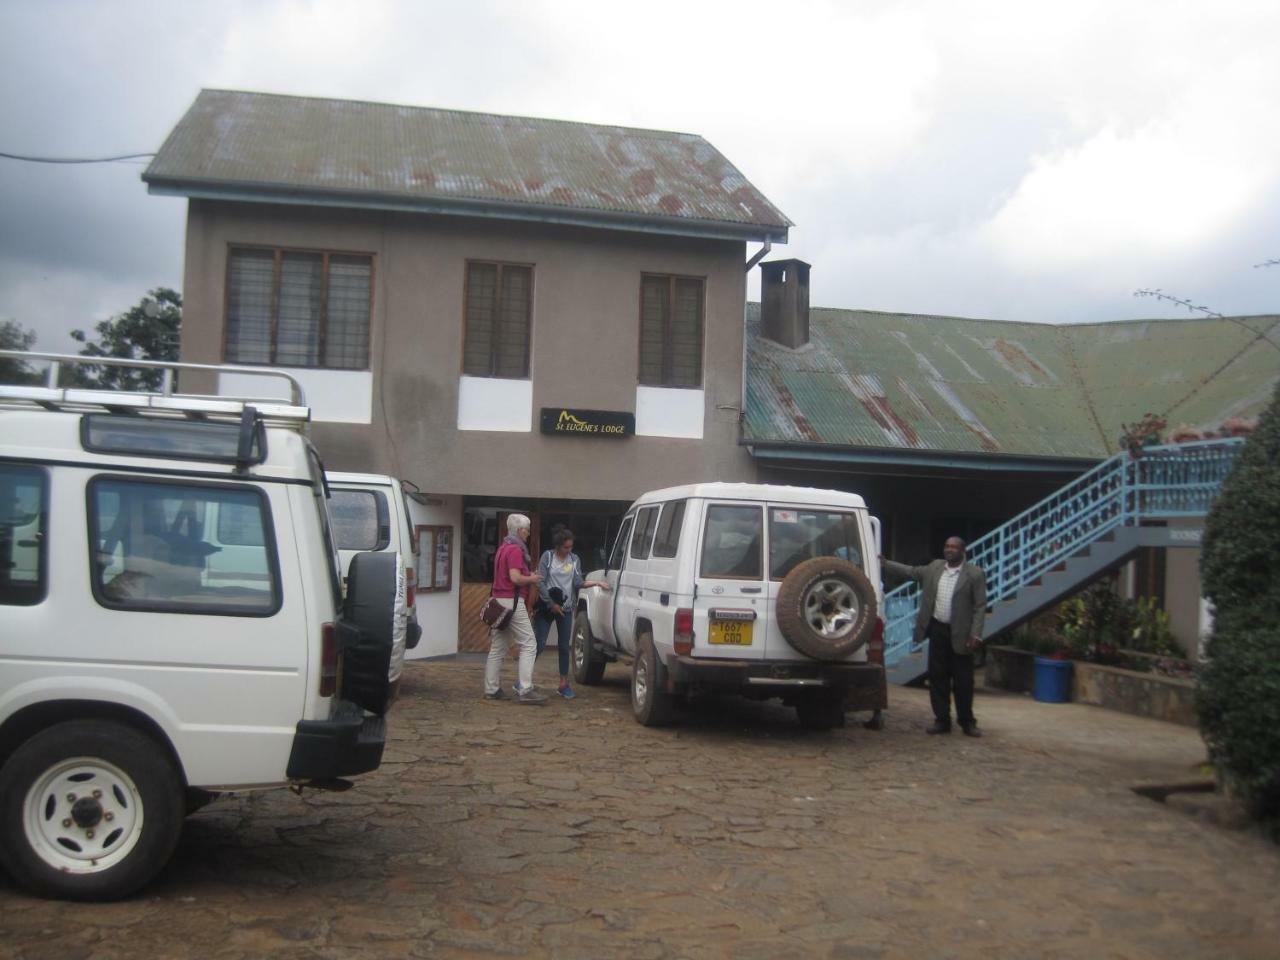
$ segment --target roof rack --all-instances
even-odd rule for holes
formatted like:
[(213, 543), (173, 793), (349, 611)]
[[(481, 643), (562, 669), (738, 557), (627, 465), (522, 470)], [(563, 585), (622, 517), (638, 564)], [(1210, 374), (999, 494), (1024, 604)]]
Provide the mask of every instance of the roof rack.
[[(297, 379), (289, 373), (274, 368), (139, 360), (129, 358), (99, 357), (7, 350), (0, 350), (0, 358), (20, 361), (43, 360), (49, 363), (44, 385), (0, 385), (0, 404), (39, 407), (51, 410), (75, 411), (100, 410), (117, 413), (149, 413), (198, 419), (239, 419), (246, 408), (253, 408), (261, 419), (295, 427), (305, 425), (310, 419), (304, 389)], [(250, 375), (284, 380), (289, 386), (290, 395), (287, 402), (278, 397), (230, 396), (174, 393), (175, 373), (186, 370)], [(61, 367), (65, 366), (111, 366), (162, 371), (162, 383), (159, 392), (126, 391), (58, 386)]]

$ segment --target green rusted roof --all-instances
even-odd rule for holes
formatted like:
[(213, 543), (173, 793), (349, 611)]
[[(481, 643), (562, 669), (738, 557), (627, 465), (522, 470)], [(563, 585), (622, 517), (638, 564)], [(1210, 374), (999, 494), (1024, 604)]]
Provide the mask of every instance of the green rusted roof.
[(692, 235), (785, 241), (790, 221), (704, 138), (691, 134), (366, 102), (204, 89), (142, 175), (153, 192), (203, 197), (385, 208), (567, 222)]
[(760, 336), (759, 304), (747, 305), (748, 350), (745, 440), (754, 445), (784, 444), (920, 452), (1100, 459), (1115, 453), (1123, 424), (1134, 423), (1147, 413), (1168, 414), (1169, 425), (1216, 431), (1230, 417), (1252, 418), (1266, 405), (1280, 377), (1280, 315), (1220, 319), (1144, 320), (1096, 324), (1058, 325), (817, 308), (810, 313), (810, 343), (793, 351)]

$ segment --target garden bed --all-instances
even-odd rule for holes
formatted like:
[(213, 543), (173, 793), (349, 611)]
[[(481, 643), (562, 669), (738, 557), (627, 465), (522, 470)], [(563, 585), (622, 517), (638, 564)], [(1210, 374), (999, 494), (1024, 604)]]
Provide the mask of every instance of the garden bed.
[(1195, 704), (1195, 685), (1194, 681), (1077, 660), (1074, 664), (1071, 692), (1071, 701), (1090, 704), (1131, 714), (1194, 727), (1198, 725)]
[(987, 657), (984, 672), (983, 686), (1020, 693), (1032, 693), (1034, 685), (1034, 653), (1017, 647), (997, 645), (986, 647)]

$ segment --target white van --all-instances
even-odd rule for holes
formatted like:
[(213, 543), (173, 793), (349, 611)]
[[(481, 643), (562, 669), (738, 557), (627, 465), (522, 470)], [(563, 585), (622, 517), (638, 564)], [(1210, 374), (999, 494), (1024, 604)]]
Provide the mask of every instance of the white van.
[[(417, 564), (409, 509), (401, 481), (391, 476), (370, 474), (326, 471), (330, 491), (329, 510), (340, 560), (340, 568), (344, 583), (353, 557), (362, 552), (399, 553), (408, 564)], [(408, 649), (416, 648), (420, 635), (416, 611), (416, 575), (413, 566), (407, 568)]]
[[(377, 768), (387, 739), (384, 718), (400, 675), (406, 631), (404, 563), (397, 554), (361, 554), (353, 560), (344, 598), (329, 520), (322, 464), (305, 433), (310, 414), (297, 382), (280, 371), (18, 353), (22, 359), (52, 359), (51, 385), (61, 364), (88, 363), (165, 369), (166, 384), (158, 394), (28, 386), (0, 386), (0, 859), (17, 883), (36, 893), (76, 899), (115, 899), (137, 890), (161, 869), (177, 844), (183, 816), (220, 792), (287, 785), (343, 788), (342, 778)], [(176, 395), (168, 389), (174, 370), (217, 370), (285, 378), (295, 390), (292, 402)]]
[(678, 698), (703, 690), (735, 692), (756, 699), (778, 697), (794, 707), (805, 728), (824, 729), (843, 724), (846, 710), (872, 710), (871, 726), (878, 729), (888, 693), (883, 662), (883, 597), (879, 573), (880, 529), (859, 495), (836, 491), (762, 484), (705, 483), (644, 493), (627, 511), (605, 569), (590, 573), (587, 578), (607, 581), (613, 590), (584, 589), (575, 618), (572, 660), (577, 681), (584, 684), (598, 683), (609, 661), (631, 664), (632, 707), (638, 721), (646, 725), (666, 722)]

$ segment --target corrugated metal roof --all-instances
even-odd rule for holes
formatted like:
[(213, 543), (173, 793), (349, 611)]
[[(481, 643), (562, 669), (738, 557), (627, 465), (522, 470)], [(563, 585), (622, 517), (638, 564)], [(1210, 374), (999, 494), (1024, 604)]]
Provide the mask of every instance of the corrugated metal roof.
[(142, 176), (156, 190), (198, 196), (204, 187), (267, 194), (291, 191), (342, 198), (353, 205), (396, 200), (411, 208), (415, 202), (481, 202), (536, 211), (570, 210), (594, 216), (640, 218), (670, 224), (721, 223), (738, 235), (785, 241), (790, 222), (721, 153), (698, 135), (581, 123), (364, 102), (203, 89)]
[[(1183, 424), (1202, 430), (1218, 428), (1228, 417), (1253, 417), (1266, 405), (1280, 375), (1280, 316), (1212, 319), (1126, 321), (1106, 324), (1054, 325), (816, 308), (810, 312), (810, 343), (794, 351), (760, 336), (759, 304), (747, 304), (748, 353), (745, 437), (749, 444), (798, 443), (911, 451), (1073, 458), (1103, 458), (1115, 452), (1123, 424), (1134, 423), (1147, 413), (1162, 413), (1191, 393), (1169, 416), (1170, 428)], [(1273, 330), (1271, 339), (1257, 337)]]

